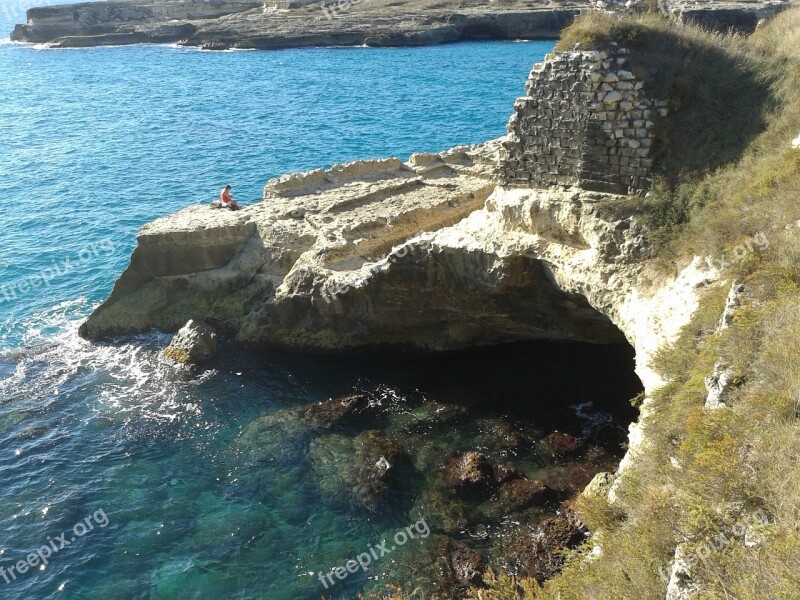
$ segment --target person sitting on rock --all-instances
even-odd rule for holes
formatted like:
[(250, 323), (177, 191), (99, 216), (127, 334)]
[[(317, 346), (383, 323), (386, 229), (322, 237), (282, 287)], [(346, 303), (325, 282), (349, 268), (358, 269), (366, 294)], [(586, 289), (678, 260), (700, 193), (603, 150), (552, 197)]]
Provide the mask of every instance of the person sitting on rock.
[(237, 202), (232, 198), (231, 189), (231, 185), (227, 185), (220, 191), (220, 199), (212, 202), (212, 206), (217, 207), (228, 208), (231, 210), (239, 210), (239, 206)]

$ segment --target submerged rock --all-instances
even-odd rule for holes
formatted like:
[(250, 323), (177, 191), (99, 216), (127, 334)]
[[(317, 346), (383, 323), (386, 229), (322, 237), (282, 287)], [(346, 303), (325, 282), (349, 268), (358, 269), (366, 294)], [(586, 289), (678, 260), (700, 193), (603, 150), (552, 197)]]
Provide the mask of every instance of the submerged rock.
[(366, 416), (365, 412), (370, 408), (369, 398), (364, 394), (353, 394), (323, 402), (305, 405), (292, 410), (286, 417), (300, 419), (315, 427), (329, 429), (353, 420), (360, 416)]
[(383, 436), (378, 431), (368, 431), (353, 437), (337, 434), (323, 435), (313, 440), (309, 446), (308, 457), (311, 468), (321, 488), (332, 496), (334, 500), (345, 504), (361, 506), (374, 513), (380, 511), (394, 481), (394, 476), (400, 455), (396, 442)]
[(556, 457), (567, 457), (572, 456), (581, 452), (585, 446), (584, 440), (567, 432), (554, 431), (541, 440), (540, 444), (542, 448), (551, 454)]
[(547, 519), (537, 526), (524, 528), (516, 537), (512, 544), (511, 555), (507, 557), (507, 563), (513, 566), (516, 574), (523, 577), (535, 577), (540, 583), (556, 574), (562, 567), (564, 563), (564, 551), (576, 547), (585, 539), (582, 526), (570, 510), (565, 510), (563, 514)]
[(469, 525), (475, 513), (475, 509), (437, 487), (430, 487), (423, 490), (416, 499), (412, 508), (412, 514), (418, 514), (425, 515), (426, 520), (433, 529), (448, 534), (454, 534), (461, 531)]
[(216, 332), (205, 323), (189, 320), (173, 337), (170, 343), (163, 352), (166, 357), (183, 364), (201, 364), (214, 358), (217, 353), (218, 345)]
[(491, 454), (507, 455), (530, 446), (530, 442), (517, 427), (504, 418), (493, 418), (491, 419), (481, 419), (478, 423), (479, 432), (474, 441), (474, 445), (479, 448), (484, 449)]
[(516, 479), (521, 478), (522, 476), (519, 470), (515, 466), (508, 464), (501, 464), (497, 465), (493, 465), (493, 472), (496, 482), (501, 485), (507, 482)]
[(482, 576), (485, 572), (486, 566), (484, 559), (480, 554), (471, 548), (466, 543), (459, 541), (451, 541), (448, 548), (448, 561), (454, 578), (457, 584), (456, 589), (456, 594), (465, 592), (472, 586), (479, 586), (482, 582)]

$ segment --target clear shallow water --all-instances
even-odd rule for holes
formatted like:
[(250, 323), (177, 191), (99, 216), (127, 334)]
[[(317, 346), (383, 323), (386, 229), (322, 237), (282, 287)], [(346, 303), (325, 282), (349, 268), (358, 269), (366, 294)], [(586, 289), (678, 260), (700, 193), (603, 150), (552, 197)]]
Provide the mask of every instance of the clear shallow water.
[[(209, 201), (224, 183), (232, 183), (236, 197), (246, 202), (258, 197), (266, 180), (279, 174), (348, 160), (431, 151), (501, 136), (514, 98), (521, 94), (530, 65), (552, 48), (552, 42), (463, 44), (419, 49), (326, 49), (217, 53), (153, 46), (54, 51), (0, 43), (0, 170), (6, 201), (0, 225), (0, 347), (0, 566), (5, 569), (101, 508), (109, 517), (109, 526), (95, 529), (54, 555), (45, 569), (26, 573), (8, 585), (0, 578), (1, 598), (318, 598), (324, 592), (314, 573), (339, 564), (411, 522), (410, 513), (398, 510), (370, 516), (330, 503), (309, 471), (304, 453), (267, 472), (267, 485), (250, 486), (238, 436), (256, 421), (289, 407), (361, 389), (382, 400), (392, 414), (406, 411), (404, 401), (421, 392), (439, 401), (519, 402), (533, 409), (521, 416), (542, 432), (577, 420), (575, 409), (551, 410), (553, 404), (595, 400), (600, 421), (609, 392), (597, 386), (564, 391), (558, 381), (592, 381), (562, 353), (524, 351), (525, 381), (499, 365), (510, 365), (508, 355), (487, 359), (483, 380), (461, 380), (478, 369), (463, 358), (413, 364), (391, 361), (386, 364), (232, 354), (208, 371), (179, 371), (157, 356), (165, 340), (156, 334), (115, 346), (95, 346), (77, 338), (77, 325), (106, 294), (128, 261), (138, 226), (191, 203)], [(459, 433), (436, 437), (448, 451), (469, 448), (482, 423), (474, 419)], [(336, 591), (351, 596), (369, 582), (354, 575)], [(392, 570), (389, 559), (372, 576)], [(517, 387), (496, 391), (509, 379)]]

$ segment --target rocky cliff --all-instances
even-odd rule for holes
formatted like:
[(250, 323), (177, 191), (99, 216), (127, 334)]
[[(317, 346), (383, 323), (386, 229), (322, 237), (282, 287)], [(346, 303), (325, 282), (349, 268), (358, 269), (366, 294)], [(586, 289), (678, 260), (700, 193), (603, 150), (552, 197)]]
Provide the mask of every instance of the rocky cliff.
[[(563, 151), (564, 136), (542, 134), (541, 122), (514, 115), (506, 138), (477, 146), (455, 148), (439, 154), (413, 154), (407, 162), (391, 159), (349, 163), (271, 180), (265, 188), (263, 203), (234, 212), (197, 205), (143, 227), (130, 265), (116, 285), (109, 299), (94, 312), (80, 331), (92, 339), (155, 329), (175, 331), (191, 318), (210, 323), (245, 345), (329, 349), (388, 344), (438, 350), (536, 339), (614, 342), (628, 339), (646, 358), (658, 323), (670, 312), (651, 299), (673, 281), (654, 285), (643, 275), (649, 254), (647, 238), (628, 196), (580, 188), (581, 179), (555, 179), (551, 188), (506, 182), (509, 165), (535, 129), (537, 151), (524, 150), (535, 165)], [(645, 82), (629, 83), (636, 97), (608, 100), (610, 81), (628, 81), (624, 61), (600, 52), (570, 52), (554, 54), (545, 64), (534, 67), (525, 102), (554, 102), (562, 106), (560, 115), (573, 115), (589, 101), (609, 114), (610, 140), (587, 150), (596, 163), (619, 178), (622, 147), (629, 148), (632, 140), (651, 140), (649, 125), (628, 135), (620, 122), (639, 116), (647, 89)], [(564, 73), (579, 73), (581, 90), (554, 99), (553, 86), (565, 86)], [(591, 131), (597, 117), (576, 120), (576, 138)], [(681, 315), (691, 303), (681, 298)], [(632, 168), (632, 182), (644, 174)]]
[[(29, 9), (26, 23), (17, 26), (11, 36), (14, 41), (51, 44), (62, 47), (73, 47), (143, 43), (178, 43), (211, 49), (242, 48), (268, 49), (307, 46), (356, 45), (385, 46), (421, 45), (476, 39), (520, 39), (553, 38), (583, 10), (636, 10), (645, 6), (644, 0), (500, 0), (488, 3), (475, 0), (399, 0), (392, 2), (380, 0), (115, 0)], [(731, 27), (752, 32), (760, 19), (788, 6), (791, 2), (721, 2), (714, 0), (700, 3), (681, 0), (664, 0), (659, 3), (661, 10), (681, 20), (696, 20), (723, 31)]]

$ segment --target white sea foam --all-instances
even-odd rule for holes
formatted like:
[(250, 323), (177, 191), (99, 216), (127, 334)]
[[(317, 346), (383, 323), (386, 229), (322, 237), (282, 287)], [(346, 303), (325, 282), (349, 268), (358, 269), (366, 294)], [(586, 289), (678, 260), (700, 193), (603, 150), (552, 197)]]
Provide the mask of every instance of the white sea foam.
[(172, 422), (189, 414), (200, 415), (200, 409), (191, 399), (191, 388), (213, 377), (216, 371), (208, 370), (196, 374), (176, 365), (161, 355), (160, 351), (168, 342), (169, 334), (151, 333), (109, 343), (95, 343), (82, 339), (78, 334), (78, 328), (83, 319), (74, 317), (75, 309), (86, 308), (86, 300), (81, 299), (60, 303), (52, 309), (31, 319), (23, 336), (23, 347), (2, 357), (16, 364), (12, 374), (0, 380), (0, 397), (29, 402), (36, 408), (42, 408), (42, 403), (48, 404), (66, 391), (94, 400), (92, 410), (96, 416), (119, 422), (131, 420), (151, 420)]

